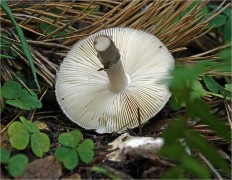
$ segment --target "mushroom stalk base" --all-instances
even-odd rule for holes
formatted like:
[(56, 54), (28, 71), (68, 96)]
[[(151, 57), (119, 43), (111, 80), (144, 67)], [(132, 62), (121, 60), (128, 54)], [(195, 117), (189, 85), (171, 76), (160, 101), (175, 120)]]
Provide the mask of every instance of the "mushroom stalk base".
[(109, 79), (109, 85), (110, 83), (109, 89), (113, 92), (118, 93), (123, 91), (128, 88), (128, 87), (130, 83), (130, 78), (125, 72), (122, 63), (120, 59), (120, 55), (118, 50), (114, 43), (110, 38), (110, 37), (103, 35), (99, 35), (101, 36), (96, 37), (94, 41), (94, 46), (98, 54), (98, 57), (101, 63), (102, 63), (107, 74)]

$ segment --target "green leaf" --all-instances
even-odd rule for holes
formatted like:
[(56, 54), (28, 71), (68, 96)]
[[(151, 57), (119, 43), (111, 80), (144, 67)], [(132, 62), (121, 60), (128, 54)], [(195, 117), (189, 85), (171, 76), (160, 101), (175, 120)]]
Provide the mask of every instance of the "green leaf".
[(190, 95), (190, 99), (196, 99), (194, 98), (200, 99), (202, 97), (207, 95), (207, 93), (204, 89), (201, 83), (197, 80), (193, 80), (191, 85), (192, 91)]
[(232, 9), (230, 7), (226, 8), (223, 12), (223, 15), (224, 13), (227, 17), (231, 17), (232, 13)]
[(159, 155), (164, 156), (172, 160), (179, 161), (182, 156), (186, 155), (186, 151), (184, 146), (179, 143), (181, 142), (177, 142), (176, 138), (172, 143), (166, 143), (165, 141), (165, 143), (162, 147), (158, 152)]
[(6, 14), (7, 16), (14, 26), (17, 34), (18, 34), (20, 40), (22, 45), (23, 50), (27, 58), (28, 58), (32, 73), (37, 86), (39, 91), (40, 91), (40, 86), (38, 82), (34, 65), (33, 60), (31, 53), (31, 52), (28, 45), (25, 37), (22, 30), (15, 20), (11, 11), (6, 1), (5, 0), (1, 0), (0, 3), (1, 7)]
[(16, 155), (10, 158), (9, 162), (8, 163), (8, 170), (11, 176), (16, 177), (21, 176), (23, 173), (25, 168), (28, 163), (28, 159), (27, 156), (26, 156), (22, 154), (17, 154), (19, 155)]
[(223, 26), (225, 24), (226, 20), (227, 17), (224, 15), (220, 14), (218, 15), (210, 21), (207, 27), (208, 29), (212, 27), (217, 28)]
[(179, 16), (181, 17), (185, 17), (189, 12), (190, 11), (196, 6), (198, 5), (199, 1), (200, 0), (193, 0), (195, 1), (190, 1), (193, 3), (189, 6), (182, 12), (181, 13)]
[(6, 163), (4, 164), (8, 163), (8, 162), (10, 158), (10, 152), (8, 150), (1, 148), (0, 151), (0, 156), (1, 154), (0, 161), (2, 163)]
[(94, 155), (94, 151), (93, 150), (89, 150), (83, 149), (79, 147), (77, 148), (78, 154), (79, 156), (82, 161), (87, 164), (91, 162), (93, 159)]
[(192, 172), (193, 175), (200, 179), (210, 179), (210, 174), (208, 168), (197, 160), (192, 157), (188, 156), (184, 156), (182, 160), (181, 161), (181, 165), (185, 171), (187, 170), (188, 172)]
[(183, 170), (182, 168), (178, 166), (179, 167), (174, 167), (170, 168), (161, 175), (161, 179), (185, 179), (183, 176)]
[(59, 134), (58, 141), (59, 143), (66, 146), (74, 148), (78, 145), (82, 137), (82, 133), (78, 130), (74, 130), (69, 133), (64, 133), (60, 135)]
[(56, 158), (57, 159), (62, 162), (65, 168), (71, 170), (75, 168), (78, 164), (78, 158), (76, 150), (72, 148), (66, 147), (60, 147), (57, 149), (56, 150), (54, 154)]
[[(50, 25), (51, 24), (44, 23), (40, 23), (39, 28), (40, 26), (41, 31), (47, 35), (51, 34), (52, 33), (58, 29), (58, 27)], [(68, 33), (68, 31), (64, 30), (59, 32), (58, 32), (53, 35), (53, 37), (61, 37)]]
[(229, 16), (229, 18), (226, 22), (224, 28), (224, 41), (227, 43), (231, 42), (232, 40), (231, 34), (232, 20), (231, 16)]
[(184, 119), (176, 119), (178, 120), (173, 120), (164, 131), (163, 130), (162, 136), (165, 140), (165, 144), (172, 144), (172, 143), (177, 141), (175, 140), (183, 137), (184, 137), (185, 123)]
[(195, 65), (196, 66), (191, 67), (187, 67), (183, 66), (180, 65), (175, 67), (176, 68), (172, 70), (171, 73), (173, 77), (170, 82), (170, 87), (173, 88), (177, 89), (185, 87), (186, 80), (187, 81), (191, 81), (195, 80), (198, 75), (202, 73), (207, 69), (208, 63), (209, 62), (200, 62)]
[(24, 150), (27, 146), (29, 142), (29, 139), (30, 135), (28, 131), (24, 125), (22, 123), (18, 122), (14, 122), (9, 126), (8, 131), (8, 133), (10, 138), (9, 138), (11, 146), (18, 150)]
[(18, 107), (22, 109), (29, 110), (37, 108), (41, 108), (42, 106), (41, 102), (38, 99), (36, 94), (31, 95), (27, 90), (23, 89), (23, 90), (19, 92), (20, 96), (20, 98), (15, 100), (7, 100), (6, 103), (7, 103), (14, 106)]
[[(81, 139), (82, 141), (83, 136), (82, 138), (82, 133), (78, 130), (74, 130), (69, 133), (74, 137), (74, 138), (76, 141), (76, 145), (78, 145), (80, 141)], [(76, 147), (76, 146), (75, 145), (75, 147)]]
[(195, 131), (187, 131), (186, 134), (186, 142), (189, 147), (197, 150), (207, 158), (214, 166), (222, 169), (227, 172), (230, 170), (229, 166), (226, 162), (220, 155), (213, 146), (208, 143), (204, 138), (200, 136), (200, 134)]
[(93, 166), (91, 169), (91, 171), (93, 171), (97, 173), (106, 175), (107, 176), (111, 179), (115, 180), (119, 180), (120, 178), (117, 176), (113, 174), (108, 171), (106, 171), (108, 170), (103, 167), (97, 166)]
[(32, 109), (41, 108), (42, 106), (42, 105), (36, 94), (32, 91), (32, 95), (33, 94), (32, 96), (26, 89), (23, 89), (20, 94), (21, 96), (21, 101), (25, 108), (26, 109), (27, 107), (27, 110)]
[(11, 59), (13, 59), (15, 58), (7, 55), (1, 54), (0, 55), (0, 59), (9, 59), (7, 58)]
[(48, 137), (45, 133), (36, 133), (31, 135), (31, 147), (34, 154), (38, 157), (42, 157), (44, 153), (48, 152), (48, 151), (50, 147), (50, 141)]
[(73, 148), (75, 148), (77, 145), (78, 144), (77, 141), (71, 133), (64, 133), (60, 134), (58, 138), (58, 142), (63, 145), (66, 146)]
[(219, 52), (219, 56), (222, 60), (226, 60), (227, 61), (230, 63), (231, 63), (231, 49), (229, 48), (225, 48), (227, 49), (224, 49)]
[(203, 77), (203, 80), (205, 84), (209, 91), (213, 92), (214, 93), (218, 93), (219, 91), (219, 84), (214, 80), (215, 79), (210, 76), (206, 75)]
[(50, 34), (51, 33), (57, 29), (57, 28), (52, 26), (48, 24), (43, 22), (44, 23), (40, 23), (39, 26), (40, 30), (44, 33), (44, 31), (46, 35)]
[(181, 109), (183, 106), (180, 105), (174, 97), (173, 95), (169, 100), (169, 105), (172, 109), (176, 111)]
[(202, 8), (202, 13), (208, 15), (210, 13), (208, 8), (209, 7), (205, 6)]
[(27, 120), (25, 117), (21, 116), (20, 115), (20, 119), (23, 124), (27, 129), (30, 133), (39, 133), (40, 132), (37, 126), (35, 126), (37, 125)]
[(228, 91), (232, 92), (232, 84), (225, 84), (225, 89)]
[(8, 99), (15, 99), (20, 97), (21, 96), (17, 93), (20, 92), (22, 90), (22, 86), (18, 83), (14, 81), (6, 81), (2, 87), (1, 85), (1, 96)]
[(80, 158), (83, 162), (88, 163), (92, 161), (94, 156), (94, 150), (93, 152), (94, 147), (94, 143), (91, 139), (87, 139), (85, 140), (77, 147), (77, 151)]
[(41, 102), (38, 99), (36, 94), (32, 91), (32, 96), (26, 89), (22, 89), (22, 87), (18, 82), (12, 81), (9, 81), (5, 82), (4, 86), (1, 87), (1, 96), (7, 99), (6, 102), (7, 104), (27, 110), (38, 108), (41, 108), (42, 106)]
[(187, 99), (189, 98), (191, 90), (191, 83), (196, 79), (198, 75), (204, 72), (207, 68), (209, 64), (210, 63), (206, 61), (204, 62), (200, 62), (195, 65), (196, 66), (190, 67), (180, 66), (180, 65), (175, 67), (175, 69), (171, 71), (172, 77), (172, 78), (169, 82), (169, 88), (176, 100), (179, 104), (184, 104)]
[(79, 146), (79, 147), (87, 149), (89, 149), (93, 150), (94, 148), (94, 144), (93, 140), (89, 139), (85, 139)]

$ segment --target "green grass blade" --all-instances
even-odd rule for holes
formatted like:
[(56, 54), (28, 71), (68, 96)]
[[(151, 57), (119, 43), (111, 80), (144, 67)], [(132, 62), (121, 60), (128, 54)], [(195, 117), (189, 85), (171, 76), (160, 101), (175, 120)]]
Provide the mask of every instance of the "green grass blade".
[(16, 32), (18, 35), (22, 45), (23, 50), (26, 56), (29, 61), (29, 62), (34, 79), (35, 82), (37, 86), (39, 91), (40, 91), (40, 85), (39, 85), (35, 70), (35, 69), (32, 56), (28, 45), (26, 41), (26, 39), (22, 30), (15, 20), (11, 11), (6, 1), (5, 0), (1, 0), (0, 3), (1, 7), (6, 14), (9, 19), (12, 23), (15, 28)]
[(4, 59), (8, 58), (11, 59), (15, 59), (13, 57), (2, 54), (0, 54), (0, 59)]

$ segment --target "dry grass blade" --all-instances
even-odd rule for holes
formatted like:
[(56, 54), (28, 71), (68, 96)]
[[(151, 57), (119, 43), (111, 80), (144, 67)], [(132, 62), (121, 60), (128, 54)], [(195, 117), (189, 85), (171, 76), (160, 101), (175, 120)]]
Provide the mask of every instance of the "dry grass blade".
[[(36, 19), (31, 18), (22, 19), (20, 24), (24, 26), (25, 28), (30, 29), (28, 23), (33, 24), (35, 21), (39, 23), (39, 21), (48, 23), (50, 26), (42, 33), (34, 30), (32, 30), (38, 34), (43, 34), (39, 38), (45, 40), (58, 33), (64, 30), (70, 30), (69, 34), (73, 36), (76, 32), (80, 35), (77, 38), (70, 38), (68, 42), (64, 42), (65, 45), (72, 43), (80, 39), (79, 37), (83, 37), (80, 34), (85, 34), (85, 36), (100, 30), (104, 28), (108, 28), (118, 26), (127, 26), (139, 29), (147, 30), (161, 38), (165, 42), (170, 45), (170, 49), (177, 47), (176, 43), (183, 45), (182, 41), (179, 41), (184, 38), (177, 35), (187, 36), (184, 41), (192, 39), (192, 35), (197, 36), (200, 29), (204, 29), (202, 25), (206, 22), (201, 23), (193, 29), (189, 28), (198, 20), (199, 12), (206, 3), (205, 1), (199, 3), (198, 8), (194, 8), (184, 17), (175, 23), (174, 20), (194, 2), (192, 1), (155, 1), (153, 2), (149, 0), (141, 1), (128, 1), (126, 0), (121, 2), (108, 1), (107, 3), (104, 1), (91, 1), (76, 3), (72, 1), (69, 2), (35, 3), (28, 1), (27, 6), (23, 11), (27, 15), (33, 15)], [(81, 22), (86, 23), (86, 26), (80, 28), (70, 27), (70, 26)], [(108, 9), (106, 13), (100, 13), (99, 8), (103, 6)], [(57, 29), (47, 35), (45, 34), (52, 27), (56, 27)], [(19, 17), (17, 13), (21, 8), (16, 8), (11, 11), (16, 12), (14, 16)], [(170, 35), (174, 30), (176, 34), (174, 38), (170, 38)], [(53, 12), (59, 10), (59, 15)], [(187, 30), (189, 30), (185, 34), (181, 34)], [(191, 19), (191, 23), (189, 23), (189, 19)], [(13, 3), (11, 6), (15, 7)]]
[(186, 57), (176, 58), (177, 63), (178, 62), (183, 61), (187, 62), (188, 61), (195, 61), (205, 59), (218, 59), (218, 56), (214, 55), (208, 55), (214, 53), (215, 53), (220, 50), (224, 49), (230, 46), (231, 45), (223, 45), (218, 47), (205, 52), (201, 53)]

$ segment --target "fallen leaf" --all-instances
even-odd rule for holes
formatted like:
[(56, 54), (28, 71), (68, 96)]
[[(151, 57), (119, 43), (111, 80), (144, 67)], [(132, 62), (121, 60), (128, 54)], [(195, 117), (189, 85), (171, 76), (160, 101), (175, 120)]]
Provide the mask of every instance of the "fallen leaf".
[(54, 156), (52, 155), (33, 161), (27, 165), (27, 166), (24, 173), (20, 178), (21, 179), (58, 179), (62, 174), (62, 166), (60, 162), (56, 160)]
[(46, 126), (48, 125), (43, 122), (37, 120), (35, 121), (34, 122), (40, 130), (49, 130), (48, 126)]

